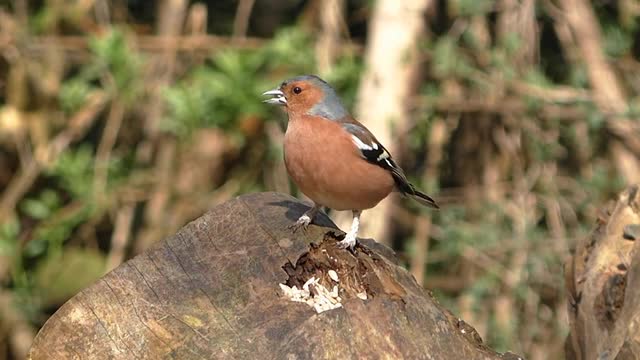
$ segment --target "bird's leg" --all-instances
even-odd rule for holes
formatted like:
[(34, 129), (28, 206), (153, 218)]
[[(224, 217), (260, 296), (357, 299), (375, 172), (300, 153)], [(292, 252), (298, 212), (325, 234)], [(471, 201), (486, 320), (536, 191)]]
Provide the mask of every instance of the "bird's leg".
[(288, 228), (293, 230), (294, 233), (301, 228), (305, 230), (312, 221), (322, 206), (314, 202), (313, 207), (307, 211), (293, 224), (288, 227)]
[(346, 234), (344, 239), (337, 244), (341, 248), (350, 248), (352, 251), (355, 246), (357, 241), (357, 235), (359, 227), (360, 220), (359, 219), (362, 212), (361, 210), (352, 210), (353, 218), (351, 227), (350, 231)]

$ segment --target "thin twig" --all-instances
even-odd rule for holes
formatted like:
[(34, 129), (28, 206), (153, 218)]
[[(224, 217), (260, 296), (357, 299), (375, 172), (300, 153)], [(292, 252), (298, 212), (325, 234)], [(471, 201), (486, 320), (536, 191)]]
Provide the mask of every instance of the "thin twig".
[(114, 146), (123, 121), (125, 109), (123, 101), (116, 97), (112, 102), (104, 131), (97, 150), (94, 166), (94, 184), (93, 182), (94, 197), (99, 200), (106, 195), (106, 190), (108, 170), (112, 150)]
[(111, 240), (111, 248), (107, 258), (107, 272), (110, 271), (122, 263), (125, 257), (125, 250), (130, 238), (131, 225), (133, 221), (134, 209), (135, 208), (133, 204), (126, 204), (119, 209), (117, 213)]

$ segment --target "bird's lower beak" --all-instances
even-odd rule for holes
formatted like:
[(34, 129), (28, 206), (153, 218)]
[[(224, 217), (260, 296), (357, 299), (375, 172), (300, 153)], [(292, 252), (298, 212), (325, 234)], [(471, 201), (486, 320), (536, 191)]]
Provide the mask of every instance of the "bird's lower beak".
[(282, 106), (287, 104), (287, 102), (283, 92), (282, 91), (278, 89), (274, 89), (263, 93), (262, 95), (265, 96), (272, 96), (272, 98), (262, 101), (269, 104), (279, 105)]

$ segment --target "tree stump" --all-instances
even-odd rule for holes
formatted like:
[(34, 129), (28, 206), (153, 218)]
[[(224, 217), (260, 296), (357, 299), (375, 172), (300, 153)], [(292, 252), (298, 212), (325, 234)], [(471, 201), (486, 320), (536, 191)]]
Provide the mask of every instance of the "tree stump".
[(588, 238), (583, 239), (577, 246), (574, 254), (565, 265), (565, 275), (569, 301), (570, 333), (565, 346), (568, 359), (596, 359), (600, 360), (617, 359), (640, 359), (640, 187), (636, 185), (630, 187), (625, 191), (600, 214), (596, 227)]
[[(37, 336), (30, 352), (30, 359), (130, 359), (135, 358), (216, 359), (220, 358), (239, 359), (484, 359), (518, 358), (510, 353), (501, 355), (486, 347), (474, 329), (442, 307), (414, 279), (406, 270), (396, 265), (391, 250), (371, 240), (363, 240), (353, 253), (336, 247), (336, 241), (344, 236), (324, 214), (305, 232), (292, 233), (288, 228), (308, 207), (289, 196), (273, 193), (259, 193), (240, 197), (218, 206), (146, 252), (123, 264), (65, 303), (47, 322)], [(335, 309), (319, 313), (305, 302), (292, 302), (284, 290), (295, 286), (298, 291), (306, 285), (307, 295), (318, 295), (321, 288), (334, 289), (337, 285), (339, 299), (333, 298)]]

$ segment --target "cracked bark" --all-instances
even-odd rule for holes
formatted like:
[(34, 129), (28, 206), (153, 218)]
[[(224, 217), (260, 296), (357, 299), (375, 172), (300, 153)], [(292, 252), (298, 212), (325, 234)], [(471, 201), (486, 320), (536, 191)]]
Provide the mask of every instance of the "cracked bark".
[(640, 226), (640, 186), (635, 184), (622, 193), (616, 202), (612, 202), (600, 213), (596, 226), (591, 235), (578, 243), (574, 254), (565, 265), (565, 274), (568, 297), (570, 332), (566, 342), (567, 359), (597, 359), (601, 360), (616, 359), (638, 359), (640, 355), (640, 231), (633, 231)]
[[(371, 240), (363, 240), (354, 253), (339, 249), (334, 245), (341, 234), (324, 214), (304, 233), (293, 234), (286, 228), (308, 208), (290, 196), (273, 193), (245, 195), (220, 205), (186, 226), (175, 235), (157, 244), (153, 248), (120, 266), (70, 300), (53, 315), (36, 336), (29, 359), (106, 358), (198, 359), (203, 358), (265, 359), (299, 358), (310, 359), (343, 358), (450, 358), (483, 359), (517, 358), (512, 354), (501, 355), (486, 347), (473, 328), (444, 309), (415, 280), (407, 271), (397, 266), (392, 250)], [(343, 307), (318, 314), (306, 304), (293, 302), (285, 298), (278, 284), (300, 285), (312, 276), (326, 279), (329, 267), (339, 273)], [(365, 302), (355, 296), (364, 287), (369, 295)]]

